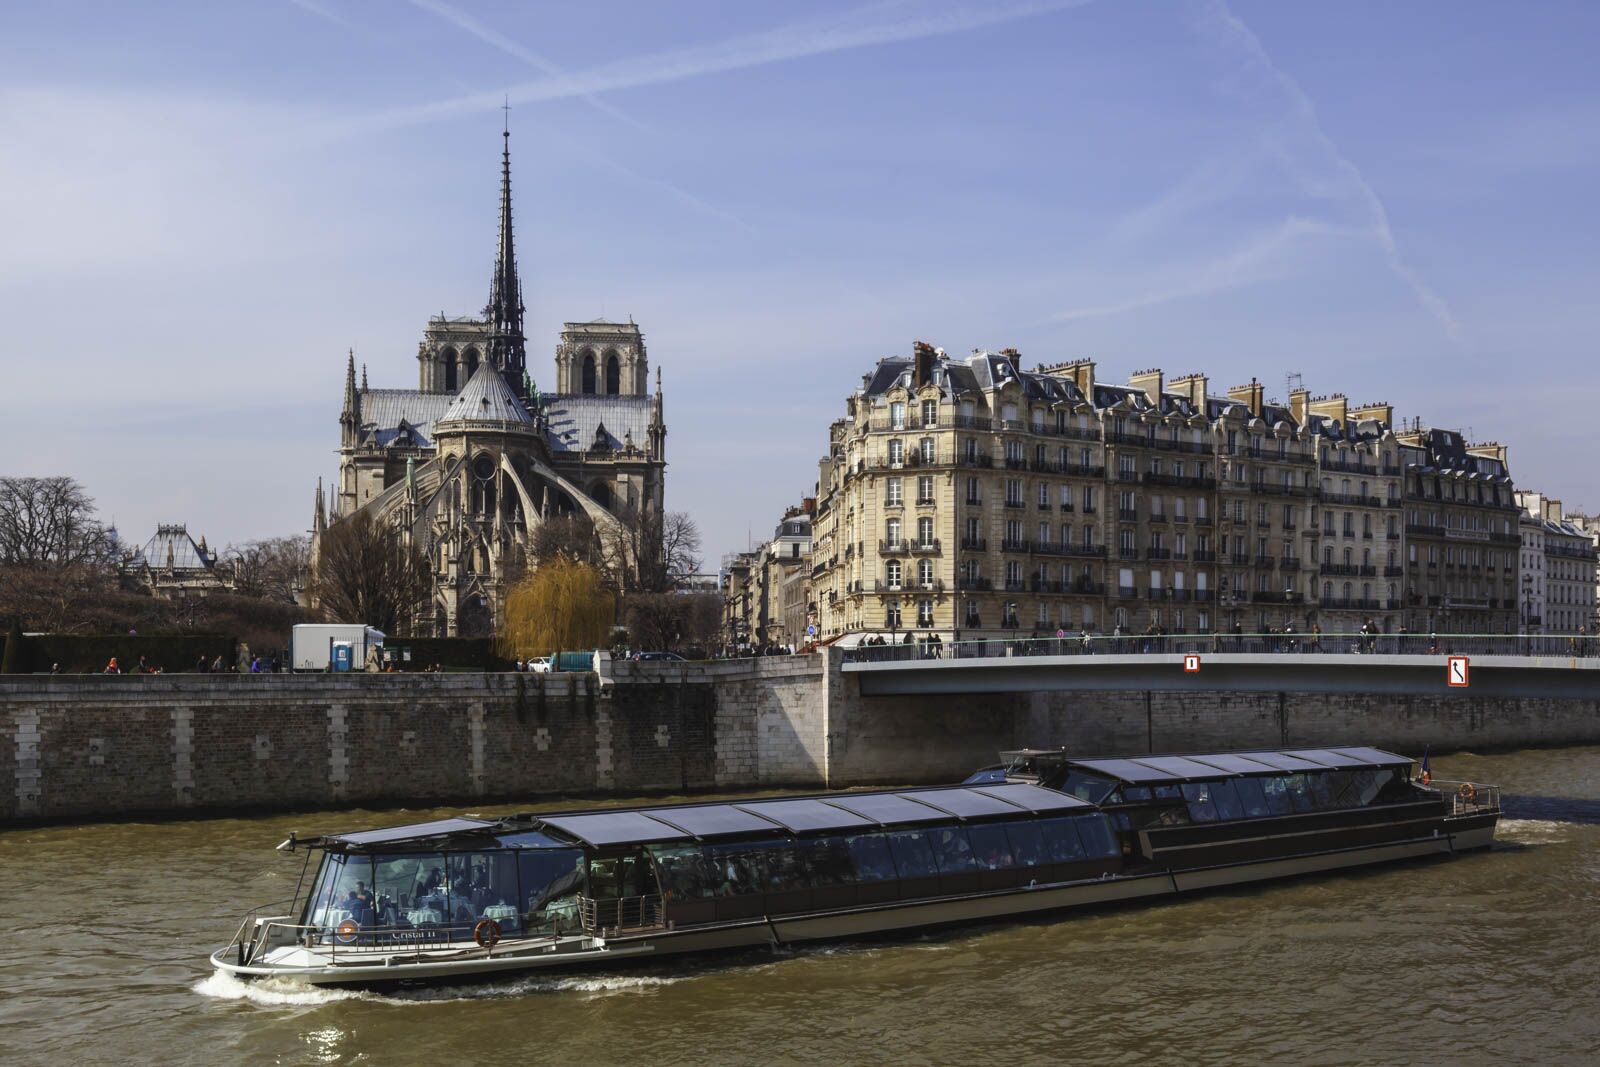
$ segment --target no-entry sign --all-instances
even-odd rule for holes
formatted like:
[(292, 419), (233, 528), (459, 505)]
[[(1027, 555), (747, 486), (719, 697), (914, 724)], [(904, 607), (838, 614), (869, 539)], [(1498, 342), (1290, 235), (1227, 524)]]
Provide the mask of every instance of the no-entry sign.
[(1447, 662), (1447, 684), (1451, 687), (1469, 687), (1469, 659), (1465, 656), (1449, 656)]

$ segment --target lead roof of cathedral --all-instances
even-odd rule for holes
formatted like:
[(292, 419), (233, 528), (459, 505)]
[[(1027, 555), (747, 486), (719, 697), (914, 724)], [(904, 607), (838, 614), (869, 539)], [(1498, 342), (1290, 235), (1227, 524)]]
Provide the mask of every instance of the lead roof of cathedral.
[(435, 423), (471, 422), (520, 423), (532, 426), (534, 421), (526, 409), (494, 367), (486, 361), (477, 370)]
[(362, 424), (376, 427), (371, 436), (376, 443), (385, 447), (399, 443), (405, 426), (411, 427), (418, 446), (431, 446), (433, 442), (433, 423), (444, 416), (456, 397), (449, 394), (400, 389), (368, 389), (361, 392)]
[(603, 430), (606, 447), (620, 451), (630, 433), (634, 447), (647, 448), (652, 398), (644, 395), (625, 396), (617, 395), (558, 394), (545, 396), (545, 412), (549, 427), (547, 437), (552, 451), (563, 452), (587, 451), (594, 446), (597, 434)]

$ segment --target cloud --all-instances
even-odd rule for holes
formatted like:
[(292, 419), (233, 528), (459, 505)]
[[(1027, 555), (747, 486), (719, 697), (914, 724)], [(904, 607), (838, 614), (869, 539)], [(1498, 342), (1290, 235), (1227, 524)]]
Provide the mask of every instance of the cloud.
[(1108, 302), (1075, 307), (1049, 317), (1045, 322), (1058, 323), (1120, 315), (1173, 301), (1192, 298), (1271, 280), (1284, 275), (1289, 268), (1282, 261), (1284, 253), (1311, 238), (1352, 234), (1348, 229), (1309, 218), (1291, 217), (1223, 255), (1171, 272), (1174, 276), (1136, 296)]
[(584, 71), (517, 84), (502, 90), (460, 95), (426, 104), (392, 109), (327, 124), (317, 131), (323, 137), (336, 138), (445, 120), (499, 108), (508, 96), (511, 102), (524, 104), (573, 98), (669, 83), (814, 56), (960, 33), (1082, 6), (1091, 0), (1028, 0), (1022, 3), (961, 5), (885, 19), (882, 6), (857, 9), (835, 17), (795, 23), (706, 44), (630, 57)]
[(1276, 103), (1287, 106), (1293, 136), (1303, 137), (1314, 158), (1306, 160), (1290, 145), (1281, 145), (1291, 165), (1302, 165), (1300, 176), (1308, 193), (1354, 204), (1363, 217), (1367, 233), (1379, 245), (1392, 272), (1406, 284), (1420, 303), (1453, 340), (1461, 338), (1461, 326), (1449, 305), (1404, 257), (1393, 231), (1385, 205), (1356, 164), (1341, 151), (1321, 125), (1314, 104), (1295, 79), (1275, 64), (1258, 38), (1221, 0), (1206, 4), (1202, 27), (1246, 69), (1265, 78), (1267, 93), (1277, 96)]

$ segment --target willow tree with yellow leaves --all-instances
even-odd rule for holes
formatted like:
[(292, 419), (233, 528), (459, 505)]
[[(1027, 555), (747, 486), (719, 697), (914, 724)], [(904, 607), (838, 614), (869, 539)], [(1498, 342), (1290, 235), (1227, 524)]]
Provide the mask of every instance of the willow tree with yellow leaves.
[(560, 650), (572, 651), (604, 647), (614, 624), (616, 607), (615, 594), (596, 567), (559, 556), (545, 562), (511, 589), (506, 600), (504, 622), (499, 633), (499, 652), (509, 658), (549, 655)]

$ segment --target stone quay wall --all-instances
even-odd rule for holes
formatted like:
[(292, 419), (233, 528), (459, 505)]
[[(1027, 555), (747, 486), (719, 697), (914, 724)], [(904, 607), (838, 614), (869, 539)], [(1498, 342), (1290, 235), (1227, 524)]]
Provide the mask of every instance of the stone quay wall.
[(955, 781), (1010, 747), (1062, 747), (1088, 755), (1368, 743), (1408, 753), (1600, 743), (1600, 699), (1297, 692), (1048, 692), (977, 695), (861, 697), (857, 679), (824, 655), (684, 664), (615, 664), (611, 676), (498, 674), (100, 677), (0, 676), (0, 824), (338, 807), (484, 803), (554, 797), (897, 785)]
[(821, 659), (789, 658), (686, 665), (618, 664), (609, 685), (593, 674), (513, 674), (30, 676), (0, 678), (0, 823), (507, 799), (816, 785), (822, 777)]

